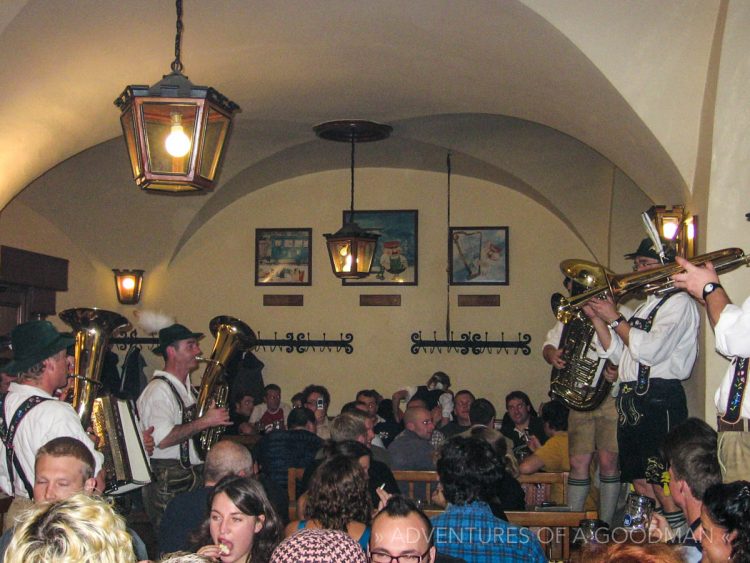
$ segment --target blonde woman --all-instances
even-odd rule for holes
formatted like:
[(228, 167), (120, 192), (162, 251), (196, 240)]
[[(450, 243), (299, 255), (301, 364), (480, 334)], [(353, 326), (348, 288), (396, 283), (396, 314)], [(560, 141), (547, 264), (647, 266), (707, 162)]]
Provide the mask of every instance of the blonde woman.
[(136, 561), (131, 536), (127, 533), (125, 521), (104, 501), (85, 494), (77, 494), (59, 502), (36, 505), (22, 515), (4, 559), (6, 563), (131, 563)]

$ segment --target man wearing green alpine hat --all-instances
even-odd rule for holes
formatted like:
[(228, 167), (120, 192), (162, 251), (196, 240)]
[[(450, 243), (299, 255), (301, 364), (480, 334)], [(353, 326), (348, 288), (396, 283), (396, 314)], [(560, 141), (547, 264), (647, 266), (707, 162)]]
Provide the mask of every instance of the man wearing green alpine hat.
[(0, 395), (0, 489), (15, 498), (4, 520), (4, 527), (14, 526), (15, 514), (30, 504), (33, 493), (35, 456), (40, 447), (55, 438), (66, 436), (80, 440), (91, 452), (96, 462), (96, 475), (100, 477), (100, 487), (103, 455), (95, 449), (95, 445), (84, 430), (79, 417), (71, 405), (55, 398), (55, 392), (65, 386), (67, 381), (67, 357), (66, 348), (74, 342), (74, 338), (61, 334), (49, 321), (30, 321), (14, 328), (11, 334), (11, 343), (15, 358), (4, 367), (4, 371), (19, 378), (10, 385), (7, 395)]
[(211, 406), (202, 417), (194, 420), (196, 398), (190, 385), (190, 372), (197, 368), (201, 350), (198, 342), (204, 334), (193, 332), (181, 324), (174, 324), (159, 331), (159, 345), (152, 351), (163, 356), (165, 364), (164, 370), (155, 370), (153, 377), (142, 393), (137, 402), (142, 422), (146, 427), (154, 426), (153, 436), (156, 446), (151, 458), (151, 465), (156, 480), (143, 489), (145, 505), (151, 522), (159, 529), (160, 520), (167, 503), (179, 493), (194, 490), (202, 486), (202, 462), (193, 443), (192, 437), (202, 431), (214, 427), (231, 425), (228, 409)]

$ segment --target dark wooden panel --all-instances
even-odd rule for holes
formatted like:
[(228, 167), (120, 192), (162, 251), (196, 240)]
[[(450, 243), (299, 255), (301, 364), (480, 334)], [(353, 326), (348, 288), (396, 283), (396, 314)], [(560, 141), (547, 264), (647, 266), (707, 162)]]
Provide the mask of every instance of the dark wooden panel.
[(401, 306), (401, 295), (397, 294), (392, 294), (388, 295), (360, 295), (360, 306)]
[(263, 306), (303, 306), (303, 295), (287, 295), (267, 294), (263, 296)]
[(0, 246), (0, 281), (17, 284), (60, 291), (68, 291), (68, 260), (6, 246)]
[(39, 314), (46, 316), (55, 314), (56, 310), (56, 291), (49, 289), (35, 288), (33, 287), (29, 289), (29, 294), (30, 300), (28, 309), (32, 316)]
[(458, 295), (458, 307), (500, 307), (500, 295)]

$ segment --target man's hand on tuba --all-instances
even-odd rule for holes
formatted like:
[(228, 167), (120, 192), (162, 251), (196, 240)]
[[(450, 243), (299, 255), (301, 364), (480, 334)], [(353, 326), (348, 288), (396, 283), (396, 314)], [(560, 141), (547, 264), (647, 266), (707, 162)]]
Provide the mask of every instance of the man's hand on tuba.
[(202, 421), (205, 428), (211, 428), (221, 426), (229, 426), (233, 424), (230, 419), (228, 408), (222, 407), (217, 407), (215, 401), (211, 401), (209, 408), (200, 420)]

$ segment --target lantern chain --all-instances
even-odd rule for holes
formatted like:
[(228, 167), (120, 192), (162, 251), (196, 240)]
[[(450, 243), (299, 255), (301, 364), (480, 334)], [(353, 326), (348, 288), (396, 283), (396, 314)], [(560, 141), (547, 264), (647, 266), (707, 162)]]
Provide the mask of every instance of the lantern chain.
[(182, 16), (183, 11), (182, 6), (182, 0), (176, 0), (176, 9), (177, 15), (175, 45), (175, 58), (171, 65), (171, 70), (175, 73), (181, 74), (184, 67), (180, 59), (181, 39), (183, 29)]

